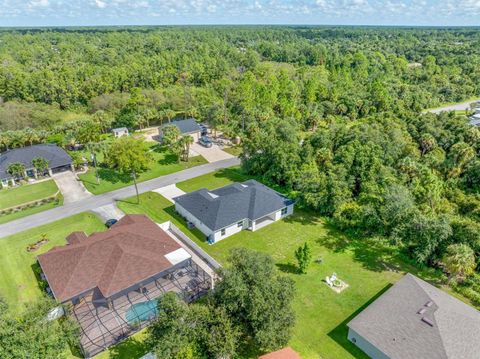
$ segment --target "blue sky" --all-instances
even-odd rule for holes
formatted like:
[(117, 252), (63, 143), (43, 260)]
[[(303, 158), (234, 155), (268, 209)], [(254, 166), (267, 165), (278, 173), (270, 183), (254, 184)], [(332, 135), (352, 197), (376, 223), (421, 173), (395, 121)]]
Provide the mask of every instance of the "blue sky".
[(121, 25), (204, 24), (337, 24), (366, 25), (480, 25), (480, 0), (134, 0), (0, 0), (0, 26), (38, 26)]

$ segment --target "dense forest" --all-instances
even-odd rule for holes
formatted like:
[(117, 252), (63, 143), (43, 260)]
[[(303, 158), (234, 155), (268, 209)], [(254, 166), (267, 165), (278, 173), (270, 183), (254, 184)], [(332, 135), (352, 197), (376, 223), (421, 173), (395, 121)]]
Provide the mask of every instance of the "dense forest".
[(114, 125), (137, 129), (169, 120), (178, 115), (193, 116), (230, 135), (242, 138), (243, 169), (281, 187), (297, 197), (301, 204), (327, 217), (343, 230), (387, 240), (397, 245), (417, 264), (442, 268), (450, 277), (452, 284), (480, 305), (480, 276), (474, 273), (480, 257), (480, 130), (468, 124), (466, 117), (453, 113), (437, 115), (421, 113), (427, 108), (480, 95), (480, 31), (472, 29), (309, 27), (166, 27), (162, 28), (19, 30), (0, 31), (0, 146), (4, 149), (46, 140), (92, 142), (93, 129), (103, 132)]

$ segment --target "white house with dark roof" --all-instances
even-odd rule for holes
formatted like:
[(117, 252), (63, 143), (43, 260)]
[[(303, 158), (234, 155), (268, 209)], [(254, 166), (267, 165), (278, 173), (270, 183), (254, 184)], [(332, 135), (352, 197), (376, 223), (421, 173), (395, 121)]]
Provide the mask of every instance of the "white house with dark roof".
[(129, 135), (129, 131), (128, 128), (124, 127), (119, 127), (121, 128), (116, 128), (112, 129), (112, 134), (113, 132), (114, 137), (118, 138), (123, 136), (127, 136)]
[(254, 180), (249, 180), (242, 183), (236, 183), (214, 190), (202, 189), (174, 198), (176, 211), (189, 222), (199, 229), (211, 242), (216, 242), (243, 230), (256, 230), (292, 214), (294, 207), (294, 201), (286, 197), (266, 186)]
[(54, 173), (66, 170), (73, 170), (72, 159), (65, 150), (53, 144), (39, 144), (36, 145), (13, 149), (7, 151), (0, 154), (0, 183), (3, 187), (8, 186), (9, 183), (14, 183), (16, 179), (8, 171), (8, 166), (13, 163), (22, 163), (25, 167), (26, 177), (36, 177), (36, 171), (32, 163), (33, 158), (40, 157), (46, 159), (48, 162), (48, 167), (47, 171), (50, 176)]
[(480, 312), (443, 291), (411, 274), (407, 274), (346, 325), (349, 327), (348, 339), (373, 359), (480, 359)]

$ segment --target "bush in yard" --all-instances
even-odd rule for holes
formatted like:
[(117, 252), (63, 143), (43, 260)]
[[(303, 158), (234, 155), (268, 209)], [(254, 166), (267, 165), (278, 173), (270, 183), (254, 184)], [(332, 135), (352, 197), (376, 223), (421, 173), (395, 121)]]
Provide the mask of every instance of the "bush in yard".
[(312, 258), (311, 250), (307, 242), (302, 246), (298, 247), (296, 251), (295, 252), (295, 256), (297, 260), (300, 273), (305, 274), (307, 271), (307, 269), (311, 262)]

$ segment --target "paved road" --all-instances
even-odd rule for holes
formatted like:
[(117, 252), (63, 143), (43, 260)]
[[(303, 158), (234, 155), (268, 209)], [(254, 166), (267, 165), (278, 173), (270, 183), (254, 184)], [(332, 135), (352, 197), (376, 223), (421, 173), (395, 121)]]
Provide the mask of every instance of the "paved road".
[[(83, 212), (92, 210), (114, 203), (118, 200), (133, 196), (135, 195), (135, 187), (132, 185), (114, 191), (84, 199), (26, 217), (0, 225), (0, 238), (6, 236), (10, 235), (67, 217)], [(171, 174), (140, 183), (138, 184), (139, 192), (142, 193), (202, 175), (224, 168), (240, 164), (240, 160), (236, 158), (229, 159), (198, 166)]]
[(477, 100), (473, 101), (470, 101), (452, 105), (447, 106), (439, 108), (429, 110), (426, 112), (437, 113), (453, 111), (459, 111), (469, 109), (471, 104), (479, 101)]

